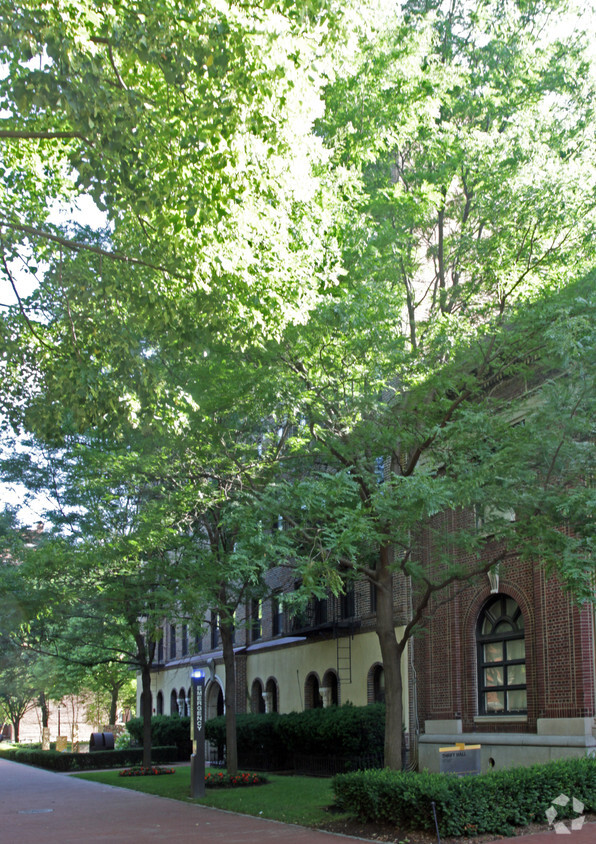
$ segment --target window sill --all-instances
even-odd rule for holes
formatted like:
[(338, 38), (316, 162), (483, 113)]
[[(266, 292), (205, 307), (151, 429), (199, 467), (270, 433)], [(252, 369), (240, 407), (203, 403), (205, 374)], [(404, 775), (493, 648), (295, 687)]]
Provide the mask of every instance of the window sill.
[(527, 723), (528, 719), (527, 715), (522, 715), (512, 714), (510, 715), (479, 715), (474, 717), (474, 723), (495, 723), (499, 724), (522, 723)]

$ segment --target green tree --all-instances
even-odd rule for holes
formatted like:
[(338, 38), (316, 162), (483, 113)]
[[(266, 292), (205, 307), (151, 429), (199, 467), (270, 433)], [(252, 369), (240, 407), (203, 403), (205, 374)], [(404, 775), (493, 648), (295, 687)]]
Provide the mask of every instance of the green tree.
[[(255, 420), (278, 420), (295, 428), (285, 439), (283, 473), (268, 510), (290, 524), (277, 551), (297, 559), (306, 591), (341, 590), (344, 577), (362, 572), (377, 587), (378, 626), (388, 687), (386, 764), (397, 767), (402, 722), (400, 656), (434, 596), (470, 572), (454, 569), (446, 536), (436, 527), (437, 565), (431, 578), (414, 554), (412, 537), (443, 510), (473, 507), (507, 550), (484, 551), (478, 571), (540, 534), (546, 559), (557, 542), (557, 489), (577, 476), (588, 417), (589, 360), (590, 330), (576, 298), (553, 298), (593, 263), (593, 148), (590, 81), (580, 42), (562, 45), (543, 34), (547, 4), (500, 4), (473, 11), (467, 4), (412, 3), (371, 22), (311, 4), (303, 16), (279, 5), (243, 5), (198, 13), (187, 4), (174, 16), (164, 0), (155, 5), (47, 8), (23, 1), (5, 32), (5, 54), (12, 71), (2, 85), (9, 178), (4, 199), (5, 274), (18, 290), (10, 262), (28, 246), (51, 266), (37, 294), (3, 319), (5, 406), (11, 422), (35, 434), (38, 443), (64, 450), (71, 497), (57, 521), (76, 526), (77, 541), (59, 550), (73, 590), (78, 567), (93, 606), (107, 618), (121, 618), (124, 579), (133, 590), (126, 610), (145, 617), (146, 637), (129, 627), (121, 638), (151, 652), (158, 621), (180, 606), (185, 559), (177, 565), (181, 525), (195, 525), (197, 537), (230, 528), (194, 581), (213, 601), (215, 559), (235, 568), (228, 583), (244, 584), (242, 552), (256, 587), (263, 558), (259, 529), (237, 541), (237, 504), (256, 514), (271, 480), (258, 465), (258, 441), (248, 433)], [(518, 408), (533, 425), (505, 425), (509, 411), (489, 384), (547, 374), (548, 357), (568, 378), (554, 380), (566, 421), (564, 442), (537, 438), (546, 428), (548, 402)], [(64, 231), (48, 225), (46, 197), (66, 197), (73, 179), (107, 209), (112, 228), (102, 233)], [(391, 579), (394, 571), (412, 580), (413, 608), (402, 639), (395, 639)], [(475, 527), (450, 539), (476, 555), (484, 545)], [(566, 549), (568, 581), (582, 580), (577, 561), (590, 545)], [(518, 496), (515, 524), (504, 518), (512, 488)], [(347, 19), (357, 23), (344, 48), (338, 36)], [(48, 149), (46, 170), (38, 177), (41, 152)], [(222, 36), (225, 62), (213, 46)], [(381, 459), (388, 477), (378, 484)], [(583, 517), (576, 531), (588, 535)]]
[[(0, 101), (5, 110), (0, 135), (3, 141), (2, 243), (7, 263), (19, 254), (33, 269), (52, 256), (83, 250), (100, 260), (153, 271), (147, 296), (151, 308), (159, 308), (165, 326), (170, 304), (186, 301), (196, 321), (223, 325), (228, 333), (274, 331), (287, 322), (302, 319), (322, 288), (336, 280), (337, 251), (333, 245), (333, 193), (325, 180), (325, 146), (310, 130), (322, 110), (321, 90), (334, 73), (324, 48), (338, 41), (339, 5), (309, 3), (310, 11), (297, 11), (293, 3), (175, 3), (168, 1), (127, 3), (64, 2), (59, 6), (24, 0), (16, 5), (4, 3), (0, 36), (0, 57), (10, 72), (0, 81)], [(109, 244), (50, 222), (55, 203), (73, 201), (80, 195), (91, 196), (110, 221), (111, 236)]]
[(13, 728), (13, 737), (15, 742), (19, 741), (20, 722), (25, 714), (38, 703), (40, 686), (38, 677), (35, 671), (36, 655), (21, 649), (9, 642), (3, 636), (2, 643), (2, 659), (0, 665), (0, 712), (3, 721), (9, 720)]
[[(346, 183), (354, 198), (354, 225), (343, 240), (348, 276), (301, 330), (287, 329), (279, 356), (296, 409), (295, 419), (304, 457), (280, 482), (269, 508), (283, 514), (288, 530), (278, 537), (274, 556), (297, 560), (305, 592), (341, 591), (352, 577), (367, 577), (376, 591), (377, 630), (384, 665), (387, 710), (385, 764), (401, 767), (402, 695), (401, 659), (410, 637), (423, 625), (436, 600), (447, 600), (457, 586), (516, 556), (529, 556), (552, 570), (582, 599), (591, 599), (593, 490), (583, 480), (593, 472), (594, 276), (575, 284), (594, 263), (593, 134), (589, 73), (576, 37), (567, 47), (546, 36), (544, 7), (484, 7), (480, 16), (465, 4), (453, 3), (447, 11), (440, 4), (410, 5), (407, 16), (365, 47), (359, 71), (330, 90), (324, 131), (339, 166), (352, 169)], [(465, 526), (452, 531), (442, 513), (467, 512)], [(418, 553), (422, 536), (433, 552), (430, 562)], [(394, 585), (403, 597), (401, 616), (395, 616)]]

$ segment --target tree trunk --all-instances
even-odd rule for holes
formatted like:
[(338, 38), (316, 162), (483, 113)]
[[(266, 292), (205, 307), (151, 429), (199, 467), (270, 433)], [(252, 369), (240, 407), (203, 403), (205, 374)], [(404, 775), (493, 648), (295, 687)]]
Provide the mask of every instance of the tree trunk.
[(109, 713), (109, 725), (116, 725), (117, 713), (117, 708), (119, 692), (119, 686), (114, 686), (111, 690), (110, 706)]
[(228, 774), (235, 775), (238, 770), (238, 762), (236, 728), (236, 692), (235, 659), (234, 655), (232, 625), (230, 621), (220, 621), (220, 630), (225, 671), (225, 700), (226, 732), (226, 765)]
[(380, 551), (377, 573), (377, 599), (376, 632), (379, 640), (385, 679), (385, 693), (386, 715), (384, 751), (384, 765), (395, 770), (401, 770), (402, 766), (403, 688), (401, 668), (401, 659), (405, 643), (398, 643), (395, 632), (393, 606), (392, 572), (390, 566), (391, 552), (389, 547), (383, 546)]
[(151, 674), (149, 665), (143, 664), (141, 673), (143, 700), (142, 714), (143, 720), (143, 767), (151, 767), (151, 753), (152, 749), (151, 744), (152, 740), (151, 735), (152, 700), (151, 695)]
[(13, 739), (15, 743), (19, 743), (19, 738), (20, 722), (21, 718), (16, 716), (10, 720), (13, 727), (14, 735)]
[(42, 720), (42, 727), (47, 729), (49, 720), (49, 707), (47, 699), (44, 691), (41, 691), (39, 695), (39, 705), (41, 710)]

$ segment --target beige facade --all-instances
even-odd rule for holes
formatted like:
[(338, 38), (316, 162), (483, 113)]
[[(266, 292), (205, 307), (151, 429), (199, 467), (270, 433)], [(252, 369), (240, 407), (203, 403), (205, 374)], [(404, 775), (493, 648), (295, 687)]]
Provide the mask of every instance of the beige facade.
[[(286, 636), (264, 639), (236, 648), (237, 702), (238, 712), (273, 711), (284, 713), (335, 703), (363, 706), (371, 702), (371, 674), (381, 661), (378, 639), (374, 631), (367, 629), (347, 633), (338, 638), (328, 631), (318, 635)], [(206, 694), (207, 717), (215, 717), (224, 705), (225, 671), (220, 648), (190, 654), (178, 660), (171, 660), (152, 673), (152, 706), (155, 713), (171, 714), (176, 711), (187, 715), (191, 667), (204, 667), (207, 673)], [(404, 682), (404, 712), (408, 712), (408, 685)], [(407, 679), (407, 655), (403, 655), (403, 676)], [(313, 700), (313, 690), (318, 690), (320, 698)], [(137, 709), (140, 714), (140, 692)]]

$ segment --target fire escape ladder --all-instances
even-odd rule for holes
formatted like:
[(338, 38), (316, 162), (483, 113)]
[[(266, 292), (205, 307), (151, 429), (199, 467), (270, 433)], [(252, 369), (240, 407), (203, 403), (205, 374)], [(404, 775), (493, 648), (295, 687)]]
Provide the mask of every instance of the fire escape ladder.
[(335, 634), (336, 636), (337, 658), (337, 673), (340, 684), (351, 684), (352, 680), (352, 650), (351, 646), (353, 635), (352, 629), (340, 628), (336, 628)]

